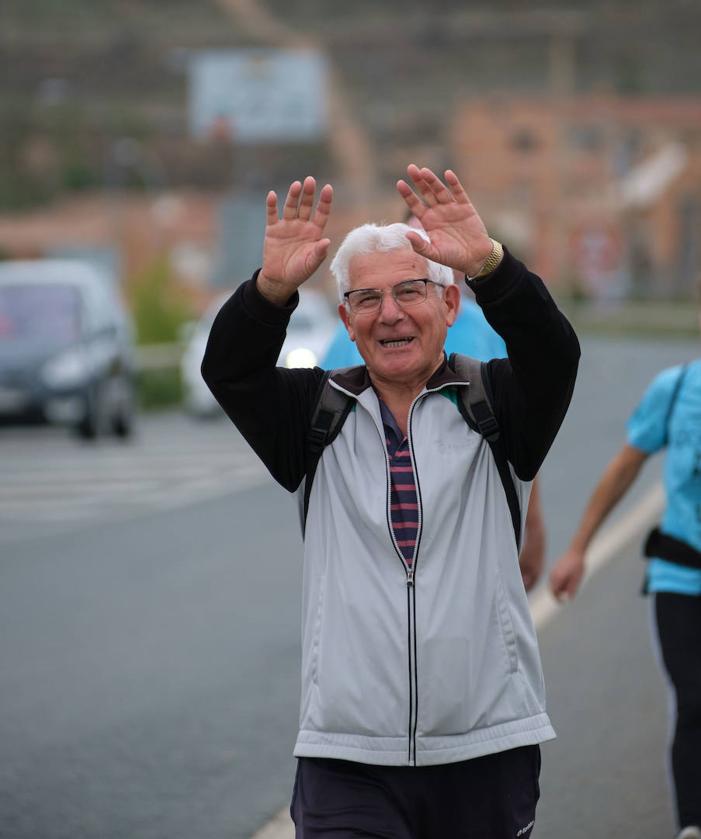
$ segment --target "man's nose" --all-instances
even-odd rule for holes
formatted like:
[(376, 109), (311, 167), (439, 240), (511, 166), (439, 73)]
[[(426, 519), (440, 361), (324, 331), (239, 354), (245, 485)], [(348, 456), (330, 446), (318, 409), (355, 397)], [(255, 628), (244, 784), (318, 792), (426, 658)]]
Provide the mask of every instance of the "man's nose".
[(383, 294), (379, 315), (381, 320), (388, 323), (394, 323), (402, 319), (405, 315), (404, 311), (389, 291)]

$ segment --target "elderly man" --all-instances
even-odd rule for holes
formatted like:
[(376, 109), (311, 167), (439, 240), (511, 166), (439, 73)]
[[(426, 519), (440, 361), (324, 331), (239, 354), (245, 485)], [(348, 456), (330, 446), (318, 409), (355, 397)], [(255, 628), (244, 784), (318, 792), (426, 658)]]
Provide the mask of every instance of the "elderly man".
[[(339, 311), (366, 364), (335, 375), (329, 384), (353, 405), (338, 433), (322, 452), (309, 493), (305, 535), (300, 729), (294, 752), (299, 759), (291, 809), (298, 839), (393, 837), (397, 839), (512, 839), (529, 835), (535, 822), (541, 742), (555, 737), (544, 707), (544, 689), (536, 638), (518, 565), (518, 542), (493, 448), (462, 416), (460, 395), (472, 386), (446, 359), (442, 346), (460, 305), (451, 270), (466, 276), (489, 321), (505, 340), (509, 357), (488, 362), (488, 379), (502, 446), (521, 509), (526, 509), (530, 484), (550, 447), (570, 401), (579, 355), (577, 339), (540, 280), (490, 237), (456, 175), (447, 170), (444, 182), (430, 170), (412, 165), (396, 188), (424, 228), (366, 225), (348, 234), (332, 265), (343, 294)], [(269, 193), (262, 268), (223, 307), (214, 324), (202, 368), (210, 389), (280, 484), (293, 491), (303, 482), (309, 461), (308, 434), (324, 373), (320, 369), (290, 370), (274, 367), (299, 289), (325, 259), (331, 241), (323, 236), (332, 203), (332, 187), (322, 187), (315, 207), (316, 183), (309, 177), (290, 186), (280, 219), (275, 192)]]
[[(447, 335), (444, 349), (446, 353), (457, 352), (485, 362), (493, 358), (502, 358), (508, 355), (503, 340), (488, 323), (481, 309), (471, 298), (467, 286), (463, 284), (459, 311)], [(540, 498), (539, 483), (537, 477), (532, 482), (527, 512), (525, 518), (524, 536), (519, 556), (520, 569), (526, 590), (530, 591), (537, 583), (544, 566), (546, 538), (545, 526)], [(326, 369), (335, 369), (362, 364), (363, 360), (355, 343), (350, 338), (345, 325), (341, 320), (320, 365)], [(413, 215), (409, 214), (405, 221), (410, 227), (421, 228), (420, 224)], [(462, 285), (462, 276), (454, 279)], [(343, 303), (343, 289), (339, 289)]]

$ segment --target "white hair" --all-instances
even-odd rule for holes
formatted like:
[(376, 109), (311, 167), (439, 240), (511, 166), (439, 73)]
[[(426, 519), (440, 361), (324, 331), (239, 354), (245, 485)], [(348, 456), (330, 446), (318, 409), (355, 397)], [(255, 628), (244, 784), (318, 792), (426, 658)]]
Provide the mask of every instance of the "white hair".
[[(350, 290), (349, 266), (352, 258), (357, 255), (385, 251), (399, 250), (412, 247), (406, 233), (414, 232), (429, 242), (429, 237), (423, 229), (411, 227), (403, 223), (396, 223), (382, 226), (368, 223), (351, 230), (341, 244), (330, 265), (330, 269), (336, 281), (340, 303), (344, 300), (343, 294)], [(454, 283), (453, 269), (427, 259), (427, 278), (442, 286), (447, 286)]]

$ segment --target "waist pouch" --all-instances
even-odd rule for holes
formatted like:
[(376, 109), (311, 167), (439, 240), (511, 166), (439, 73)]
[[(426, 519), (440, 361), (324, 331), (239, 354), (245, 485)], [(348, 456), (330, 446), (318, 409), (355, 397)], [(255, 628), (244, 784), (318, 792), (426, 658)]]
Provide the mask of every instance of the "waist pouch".
[(643, 555), (648, 558), (655, 557), (698, 570), (701, 570), (701, 552), (683, 541), (661, 532), (656, 526), (648, 535), (643, 550)]

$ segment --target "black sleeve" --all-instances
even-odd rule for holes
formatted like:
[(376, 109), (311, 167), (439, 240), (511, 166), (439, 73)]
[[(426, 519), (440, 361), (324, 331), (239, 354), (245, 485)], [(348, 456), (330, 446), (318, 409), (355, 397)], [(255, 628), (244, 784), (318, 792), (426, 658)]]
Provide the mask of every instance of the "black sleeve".
[(296, 490), (305, 474), (306, 435), (314, 402), (324, 372), (318, 368), (290, 370), (276, 366), (290, 316), (298, 302), (298, 294), (294, 295), (284, 307), (276, 306), (264, 298), (257, 289), (255, 276), (239, 287), (218, 313), (211, 330), (201, 368), (203, 378), (221, 406), (278, 482), (290, 491)]
[(562, 423), (572, 396), (580, 354), (579, 342), (570, 324), (557, 307), (542, 281), (505, 250), (503, 261), (492, 275), (469, 283), (488, 321), (505, 341), (509, 359), (493, 359), (488, 364), (494, 407), (507, 455), (519, 478), (529, 481), (536, 475)]

